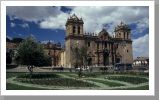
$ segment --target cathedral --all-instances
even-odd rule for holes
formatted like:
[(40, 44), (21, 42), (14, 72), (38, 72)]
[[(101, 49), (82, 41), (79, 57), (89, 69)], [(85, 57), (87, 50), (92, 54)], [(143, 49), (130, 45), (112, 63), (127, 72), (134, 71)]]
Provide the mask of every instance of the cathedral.
[[(46, 44), (44, 44), (45, 52), (45, 53), (50, 59), (50, 66), (58, 66), (58, 67), (62, 66), (65, 68), (69, 68), (74, 67), (73, 56), (72, 52), (71, 47), (75, 46), (79, 47), (83, 46), (87, 46), (88, 48), (87, 66), (96, 67), (112, 66), (116, 63), (133, 63), (132, 48), (131, 31), (130, 27), (125, 24), (122, 22), (114, 28), (115, 35), (111, 35), (103, 28), (98, 34), (90, 33), (83, 33), (84, 29), (83, 27), (84, 23), (81, 17), (80, 20), (75, 14), (68, 18), (65, 25), (66, 27), (66, 33), (65, 42), (65, 46), (61, 48), (61, 43), (53, 44), (50, 41)], [(7, 43), (7, 54), (15, 49), (18, 45), (13, 45), (13, 43)], [(8, 58), (10, 56), (9, 54)]]
[(82, 46), (84, 45), (88, 47), (88, 51), (89, 53), (88, 57), (88, 61), (87, 65), (89, 66), (102, 67), (107, 66), (111, 66), (115, 64), (116, 63), (131, 63), (133, 62), (132, 49), (131, 31), (130, 27), (125, 24), (122, 22), (118, 25), (116, 26), (114, 30), (115, 34), (116, 35), (112, 36), (103, 28), (98, 34), (90, 33), (84, 33), (84, 29), (83, 27), (84, 23), (82, 18), (78, 18), (75, 14), (68, 18), (65, 25), (66, 27), (66, 32), (65, 45), (61, 50), (60, 60), (59, 64), (65, 67), (65, 68), (69, 68), (70, 66), (74, 66), (74, 64), (72, 60), (72, 55), (71, 46)]

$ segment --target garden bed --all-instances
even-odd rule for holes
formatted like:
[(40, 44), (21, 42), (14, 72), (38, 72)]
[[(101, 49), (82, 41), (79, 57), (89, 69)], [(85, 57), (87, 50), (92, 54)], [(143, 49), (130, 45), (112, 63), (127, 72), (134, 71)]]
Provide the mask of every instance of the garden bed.
[[(34, 74), (33, 73), (32, 78), (60, 78), (60, 76), (56, 74), (45, 74), (47, 73), (43, 74), (45, 73), (41, 74), (42, 73), (38, 74)], [(17, 77), (18, 78), (30, 78), (30, 74), (22, 74)]]
[(127, 82), (134, 84), (138, 84), (148, 82), (149, 80), (145, 78), (138, 77), (124, 76), (108, 76), (110, 77), (105, 77), (105, 79), (111, 80), (115, 80)]
[(19, 82), (31, 84), (44, 85), (59, 86), (74, 87), (98, 87), (96, 85), (89, 83), (78, 80), (66, 78), (56, 78), (52, 79), (16, 79), (14, 80)]

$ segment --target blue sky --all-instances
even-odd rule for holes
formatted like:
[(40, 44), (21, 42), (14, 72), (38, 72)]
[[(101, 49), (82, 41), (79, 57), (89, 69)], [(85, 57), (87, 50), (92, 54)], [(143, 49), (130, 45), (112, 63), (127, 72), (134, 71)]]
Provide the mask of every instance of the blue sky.
[(71, 15), (76, 14), (78, 17), (83, 19), (84, 23), (84, 33), (87, 32), (93, 32), (97, 34), (101, 31), (103, 27), (112, 35), (114, 34), (114, 28), (118, 25), (119, 25), (121, 21), (123, 22), (131, 28), (131, 37), (133, 41), (133, 58), (140, 57), (148, 57), (149, 55), (149, 7), (143, 6), (84, 6), (86, 7), (80, 6), (64, 6), (66, 7), (58, 6), (30, 6), (32, 7), (26, 6), (7, 6), (6, 19), (6, 36), (10, 38), (10, 39), (15, 38), (21, 38), (25, 39), (28, 35), (33, 34), (37, 41), (42, 41), (40, 42), (46, 43), (50, 40), (52, 43), (56, 43), (60, 42), (63, 46), (65, 43), (65, 25), (66, 21)]

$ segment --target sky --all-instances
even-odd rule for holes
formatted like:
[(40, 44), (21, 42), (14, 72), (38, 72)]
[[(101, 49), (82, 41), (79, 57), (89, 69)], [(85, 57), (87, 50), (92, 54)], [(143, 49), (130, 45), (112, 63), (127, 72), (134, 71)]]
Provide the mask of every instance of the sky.
[(149, 57), (149, 7), (147, 6), (7, 6), (6, 9), (6, 36), (11, 39), (16, 38), (21, 38), (25, 39), (27, 36), (32, 35), (35, 37), (36, 41), (41, 41), (42, 43), (46, 43), (50, 40), (53, 44), (59, 42), (63, 45), (61, 46), (65, 45), (65, 25), (68, 18), (74, 14), (76, 14), (78, 18), (82, 18), (84, 22), (84, 33), (90, 32), (93, 33), (97, 34), (104, 28), (106, 29), (109, 34), (113, 35), (114, 33), (114, 28), (118, 25), (119, 25), (121, 21), (123, 22), (131, 28), (131, 38), (133, 42), (133, 58), (140, 57)]

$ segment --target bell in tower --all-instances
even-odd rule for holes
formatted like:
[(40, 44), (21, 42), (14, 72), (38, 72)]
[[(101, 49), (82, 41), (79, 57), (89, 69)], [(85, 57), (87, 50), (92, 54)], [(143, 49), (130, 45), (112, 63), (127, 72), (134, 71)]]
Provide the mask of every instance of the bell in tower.
[(83, 25), (84, 23), (81, 17), (80, 19), (74, 14), (69, 18), (68, 18), (65, 27), (66, 25), (66, 37), (71, 36), (71, 35), (74, 36), (82, 36), (83, 34)]
[(129, 26), (128, 26), (122, 22), (116, 27), (115, 28), (115, 32), (114, 30), (115, 34), (115, 38), (118, 38), (126, 40), (131, 40), (130, 33), (131, 30)]

